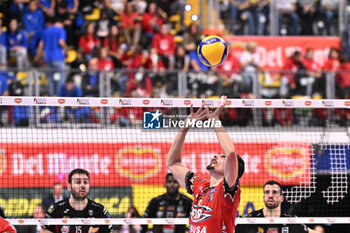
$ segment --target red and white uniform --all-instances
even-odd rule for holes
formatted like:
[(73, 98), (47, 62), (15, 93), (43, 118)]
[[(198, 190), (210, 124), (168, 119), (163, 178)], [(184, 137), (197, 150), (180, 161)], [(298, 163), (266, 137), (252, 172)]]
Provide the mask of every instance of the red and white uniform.
[(0, 232), (9, 233), (15, 233), (17, 232), (15, 228), (6, 220), (0, 217)]
[(190, 233), (220, 233), (233, 233), (235, 228), (235, 221), (237, 213), (237, 208), (240, 201), (240, 192), (239, 183), (238, 179), (237, 182), (231, 190), (229, 188), (225, 180), (224, 180), (218, 185), (214, 187), (210, 187), (210, 181), (206, 179), (199, 177), (191, 171), (186, 176), (186, 187), (188, 192), (194, 196), (194, 199), (191, 212), (190, 221), (191, 228)]

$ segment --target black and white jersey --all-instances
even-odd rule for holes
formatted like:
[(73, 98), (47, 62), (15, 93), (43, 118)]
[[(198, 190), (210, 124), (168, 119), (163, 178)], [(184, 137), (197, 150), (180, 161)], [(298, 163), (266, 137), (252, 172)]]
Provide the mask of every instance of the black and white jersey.
[[(87, 206), (83, 210), (79, 211), (73, 209), (69, 203), (69, 199), (64, 199), (64, 200), (57, 202), (49, 207), (46, 213), (45, 218), (109, 218), (109, 214), (103, 205), (97, 203), (89, 199)], [(66, 225), (42, 225), (43, 228), (48, 230), (54, 233), (93, 233), (91, 232), (100, 233), (110, 233), (112, 229), (112, 225), (104, 225), (100, 226), (92, 225), (82, 225), (78, 226)]]
[[(243, 225), (238, 225), (237, 224), (235, 233), (258, 233), (256, 232), (263, 233), (307, 233), (308, 231), (307, 227), (303, 224), (258, 224), (260, 225), (254, 224), (241, 224)], [(262, 209), (249, 213), (246, 217), (265, 217)], [(296, 217), (294, 216), (289, 214), (282, 211), (280, 217)]]

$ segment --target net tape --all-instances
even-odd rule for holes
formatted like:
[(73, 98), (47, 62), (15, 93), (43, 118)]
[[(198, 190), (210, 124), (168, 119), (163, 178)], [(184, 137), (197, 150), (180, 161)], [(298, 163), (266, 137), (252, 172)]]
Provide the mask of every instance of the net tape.
[[(11, 224), (16, 225), (35, 225), (39, 224), (46, 225), (83, 225), (121, 225), (125, 224), (127, 225), (142, 224), (146, 225), (147, 224), (160, 225), (173, 224), (177, 225), (184, 224), (188, 224), (189, 222), (187, 218), (117, 218), (105, 219), (101, 218), (99, 219), (95, 218), (93, 219), (71, 218), (69, 219), (65, 218), (63, 219), (7, 219)], [(350, 217), (307, 217), (295, 217), (291, 218), (236, 218), (236, 224), (304, 224), (350, 224)]]

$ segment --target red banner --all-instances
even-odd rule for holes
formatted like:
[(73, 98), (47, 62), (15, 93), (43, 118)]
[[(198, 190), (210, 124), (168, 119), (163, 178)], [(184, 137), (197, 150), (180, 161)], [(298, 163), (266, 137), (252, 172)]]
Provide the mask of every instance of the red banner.
[[(166, 164), (166, 156), (171, 144), (158, 142), (159, 143), (117, 143), (113, 144), (107, 143), (28, 143), (18, 144), (12, 143), (0, 144), (0, 187), (50, 187), (55, 182), (62, 180), (66, 183), (69, 172), (76, 168), (85, 168), (91, 173), (91, 186), (129, 186), (133, 184), (163, 184), (167, 171)], [(310, 180), (311, 144), (307, 143), (235, 143), (236, 149), (245, 161), (245, 173), (241, 181), (242, 185), (263, 185), (267, 180), (274, 179), (286, 185), (299, 185), (301, 181), (306, 186)], [(222, 150), (217, 143), (197, 143), (186, 143), (183, 150), (183, 161), (195, 174), (208, 175), (206, 168), (210, 161), (213, 154)]]
[(309, 48), (315, 49), (314, 60), (322, 67), (327, 59), (330, 48), (333, 47), (340, 49), (341, 45), (341, 40), (337, 37), (258, 37), (227, 36), (223, 38), (231, 44), (231, 52), (235, 54), (238, 58), (241, 52), (244, 51), (246, 43), (249, 41), (254, 41), (258, 44), (257, 52), (258, 52), (262, 68), (267, 69), (281, 69), (287, 57), (288, 57), (296, 50), (302, 51), (302, 55)]

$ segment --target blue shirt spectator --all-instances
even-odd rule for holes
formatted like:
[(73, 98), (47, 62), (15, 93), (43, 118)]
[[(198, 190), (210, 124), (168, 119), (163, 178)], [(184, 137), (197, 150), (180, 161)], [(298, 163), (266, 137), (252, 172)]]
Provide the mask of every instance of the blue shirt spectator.
[(19, 46), (27, 48), (28, 46), (28, 41), (26, 36), (23, 30), (18, 30), (16, 31), (9, 31), (7, 34), (7, 43), (8, 49), (10, 49), (16, 46)]
[(58, 26), (57, 23), (56, 23), (45, 30), (42, 36), (41, 41), (43, 44), (43, 48), (45, 56), (45, 62), (53, 62), (57, 61), (64, 62), (64, 55), (61, 41), (65, 42), (66, 38), (66, 33), (62, 26)]
[[(196, 51), (192, 51), (189, 53), (190, 61), (191, 65), (193, 70), (198, 71), (200, 71), (204, 72), (209, 71), (209, 67), (208, 67), (201, 62)], [(197, 63), (197, 67), (196, 65)], [(199, 70), (198, 69), (199, 67)]]
[(0, 72), (0, 96), (8, 95), (9, 91), (9, 86), (7, 80), (7, 76), (6, 72)]
[(36, 51), (41, 35), (45, 28), (44, 15), (42, 11), (38, 7), (38, 3), (35, 1), (30, 1), (28, 5), (28, 10), (26, 10), (23, 16), (22, 21), (25, 29), (28, 35), (29, 45), (29, 49), (32, 55), (35, 56)]
[(66, 83), (60, 87), (60, 89), (58, 95), (61, 97), (82, 97), (83, 95), (82, 91), (79, 87), (75, 85), (73, 80), (71, 79), (67, 79)]
[[(55, 19), (53, 18), (48, 18), (47, 22), (52, 24), (43, 32), (41, 40), (39, 44), (39, 55), (42, 56), (44, 55), (45, 62), (48, 69), (47, 74), (49, 81), (49, 92), (50, 96), (54, 96), (58, 94), (60, 86), (64, 85), (65, 79), (65, 63), (64, 50), (66, 50), (66, 32), (63, 28), (63, 24)], [(59, 74), (59, 76), (56, 75)]]

